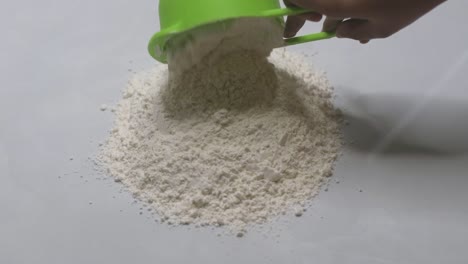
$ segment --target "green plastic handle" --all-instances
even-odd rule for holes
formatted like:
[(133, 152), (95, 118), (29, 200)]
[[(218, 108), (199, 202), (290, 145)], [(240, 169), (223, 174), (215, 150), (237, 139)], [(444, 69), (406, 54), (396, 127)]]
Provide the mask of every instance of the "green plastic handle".
[[(335, 32), (321, 32), (285, 39), (285, 43), (287, 46), (299, 44), (309, 42), (328, 39), (332, 38), (336, 36)], [(283, 8), (271, 10), (264, 11), (262, 15), (270, 17), (298, 15), (310, 12), (310, 10), (300, 8), (290, 7), (288, 8)]]

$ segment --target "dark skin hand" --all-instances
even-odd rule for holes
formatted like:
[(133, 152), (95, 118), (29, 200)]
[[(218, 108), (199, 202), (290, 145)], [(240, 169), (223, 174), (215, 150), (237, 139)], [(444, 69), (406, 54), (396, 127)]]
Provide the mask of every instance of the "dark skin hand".
[(335, 31), (338, 38), (348, 38), (360, 41), (362, 43), (367, 43), (370, 39), (386, 38), (406, 27), (445, 1), (446, 0), (285, 0), (286, 6), (295, 6), (314, 11), (309, 13), (297, 16), (291, 16), (287, 19), (284, 37), (289, 38), (295, 36), (307, 20), (317, 22), (321, 20), (322, 16), (326, 16), (323, 27), (323, 31), (331, 32)]

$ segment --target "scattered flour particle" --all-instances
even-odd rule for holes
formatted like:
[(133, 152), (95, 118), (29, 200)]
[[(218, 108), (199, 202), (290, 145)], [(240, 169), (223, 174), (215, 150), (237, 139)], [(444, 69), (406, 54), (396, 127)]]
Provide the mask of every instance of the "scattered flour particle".
[(105, 104), (103, 104), (100, 106), (100, 110), (102, 111), (106, 111), (108, 108), (109, 107)]

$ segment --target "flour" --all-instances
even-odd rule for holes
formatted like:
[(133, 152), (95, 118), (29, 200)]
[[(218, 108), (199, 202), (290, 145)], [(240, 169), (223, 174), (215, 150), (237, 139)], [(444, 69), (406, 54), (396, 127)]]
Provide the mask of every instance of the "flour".
[(210, 65), (218, 61), (220, 57), (233, 51), (248, 50), (255, 52), (259, 56), (267, 57), (273, 49), (283, 46), (284, 42), (282, 37), (283, 33), (283, 29), (280, 22), (277, 18), (242, 18), (236, 19), (226, 20), (222, 22), (214, 23), (195, 28), (178, 35), (170, 40), (168, 46), (168, 57), (169, 67), (171, 74), (179, 74), (202, 62), (206, 65)]
[[(289, 212), (300, 217), (308, 201), (316, 195), (326, 178), (332, 175), (334, 163), (341, 147), (340, 116), (330, 103), (332, 91), (324, 75), (314, 71), (298, 56), (281, 49), (274, 51), (269, 58), (254, 50), (243, 49), (226, 51), (221, 48), (222, 52), (217, 60), (203, 60), (192, 67), (185, 69), (184, 75), (169, 73), (167, 67), (162, 65), (150, 71), (137, 74), (129, 83), (116, 110), (115, 125), (99, 156), (99, 160), (110, 175), (123, 184), (138, 198), (148, 203), (163, 220), (171, 224), (194, 224), (198, 226), (224, 226), (242, 236), (249, 224), (262, 224), (277, 215)], [(219, 52), (215, 47), (211, 54)]]

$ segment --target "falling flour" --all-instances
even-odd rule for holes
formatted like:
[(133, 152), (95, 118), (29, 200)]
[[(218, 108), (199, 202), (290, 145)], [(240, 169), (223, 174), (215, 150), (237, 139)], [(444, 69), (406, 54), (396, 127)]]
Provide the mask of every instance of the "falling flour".
[(254, 50), (239, 49), (226, 51), (219, 45), (211, 51), (222, 59), (200, 61), (181, 74), (168, 71), (167, 66), (161, 65), (150, 71), (136, 74), (130, 82), (117, 106), (115, 125), (103, 147), (98, 158), (102, 165), (115, 180), (122, 183), (135, 197), (149, 203), (162, 220), (171, 224), (193, 224), (199, 226), (225, 226), (230, 230), (242, 235), (250, 224), (260, 224), (280, 214), (289, 213), (301, 216), (309, 200), (316, 195), (326, 178), (332, 175), (333, 167), (341, 146), (340, 116), (331, 103), (332, 91), (324, 75), (315, 71), (299, 56), (281, 49), (276, 49), (269, 57)]
[(204, 65), (210, 64), (215, 62), (225, 55), (233, 51), (246, 50), (250, 50), (260, 56), (267, 57), (271, 53), (272, 49), (280, 47), (284, 44), (282, 36), (283, 29), (277, 19), (251, 18), (241, 18), (237, 19), (226, 20), (220, 23), (215, 23), (195, 28), (189, 31), (174, 37), (170, 40), (168, 52), (168, 60), (171, 73), (182, 73), (189, 69), (193, 66), (199, 64), (203, 61)]

